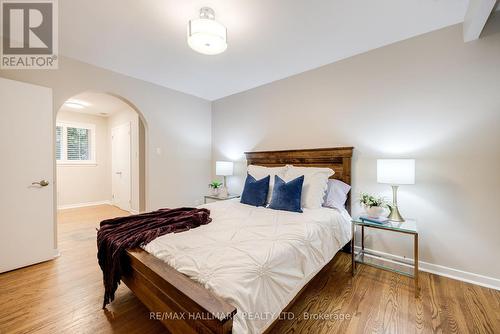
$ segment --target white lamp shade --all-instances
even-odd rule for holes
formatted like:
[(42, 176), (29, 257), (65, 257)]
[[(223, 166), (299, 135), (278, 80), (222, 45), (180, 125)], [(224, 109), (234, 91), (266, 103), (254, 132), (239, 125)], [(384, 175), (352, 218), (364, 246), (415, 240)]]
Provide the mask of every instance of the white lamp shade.
[(188, 26), (188, 44), (193, 50), (206, 55), (213, 55), (218, 54), (226, 50), (227, 46), (227, 35), (226, 28), (221, 24), (215, 20), (204, 18), (190, 20)]
[(415, 182), (415, 159), (377, 159), (377, 182), (380, 183), (395, 185), (414, 184)]
[(229, 176), (233, 175), (233, 162), (225, 161), (216, 161), (216, 175), (219, 176)]

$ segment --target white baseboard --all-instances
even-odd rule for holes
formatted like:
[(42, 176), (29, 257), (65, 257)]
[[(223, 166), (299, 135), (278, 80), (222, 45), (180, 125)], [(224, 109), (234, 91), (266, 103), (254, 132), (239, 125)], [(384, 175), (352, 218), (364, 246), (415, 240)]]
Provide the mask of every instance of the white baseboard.
[(81, 203), (65, 205), (60, 205), (56, 208), (59, 210), (69, 209), (85, 207), (91, 206), (104, 205), (112, 205), (111, 201), (107, 200), (105, 201), (89, 202), (85, 203)]
[[(447, 267), (422, 261), (419, 261), (419, 270), (446, 277), (466, 282), (497, 290), (500, 290), (500, 279), (495, 278)], [(366, 248), (366, 250), (375, 254), (388, 258), (389, 263), (391, 259), (402, 261), (403, 260), (412, 262), (413, 258), (408, 258)], [(360, 246), (355, 246), (356, 251), (360, 250)]]

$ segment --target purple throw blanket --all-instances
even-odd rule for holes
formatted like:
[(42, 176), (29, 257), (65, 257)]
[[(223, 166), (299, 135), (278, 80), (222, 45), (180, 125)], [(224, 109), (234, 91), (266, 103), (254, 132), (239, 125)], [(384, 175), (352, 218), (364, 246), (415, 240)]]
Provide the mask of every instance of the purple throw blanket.
[(162, 235), (173, 232), (182, 232), (211, 222), (210, 213), (209, 209), (183, 208), (177, 208), (175, 209), (162, 209), (152, 212), (105, 220), (100, 223), (100, 228), (97, 233), (98, 261), (103, 273), (103, 281), (105, 289), (103, 305), (103, 309), (108, 304), (114, 300), (114, 296), (122, 275), (126, 273), (129, 268), (125, 251), (132, 248), (142, 246)]

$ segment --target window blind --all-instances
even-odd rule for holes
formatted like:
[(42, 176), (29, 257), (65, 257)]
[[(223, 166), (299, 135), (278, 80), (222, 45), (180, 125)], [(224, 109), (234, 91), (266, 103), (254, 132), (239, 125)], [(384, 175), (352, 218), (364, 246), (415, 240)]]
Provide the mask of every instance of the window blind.
[(89, 129), (71, 127), (67, 127), (67, 160), (90, 160), (89, 155)]
[(94, 157), (94, 147), (92, 146), (94, 139), (94, 133), (95, 127), (92, 125), (64, 123), (58, 123), (56, 126), (56, 160), (60, 163), (84, 163), (95, 162)]

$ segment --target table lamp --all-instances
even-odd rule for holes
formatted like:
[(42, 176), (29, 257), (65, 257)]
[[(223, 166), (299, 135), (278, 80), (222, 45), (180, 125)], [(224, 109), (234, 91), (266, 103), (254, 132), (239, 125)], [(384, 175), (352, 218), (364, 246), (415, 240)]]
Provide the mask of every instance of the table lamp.
[(216, 161), (216, 175), (219, 176), (223, 176), (223, 191), (221, 195), (221, 197), (227, 197), (228, 193), (226, 185), (226, 177), (228, 176), (232, 176), (233, 174), (233, 162), (227, 161)]
[(377, 159), (377, 183), (388, 184), (392, 185), (393, 195), (393, 202), (390, 208), (390, 213), (388, 217), (389, 220), (399, 222), (403, 222), (404, 220), (398, 209), (397, 198), (397, 192), (399, 185), (415, 184), (415, 159)]

